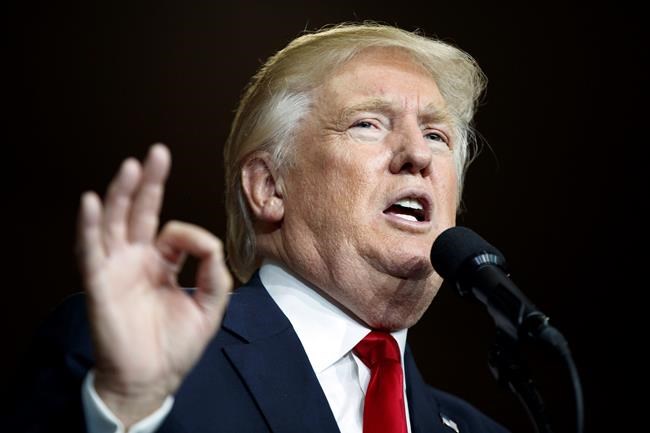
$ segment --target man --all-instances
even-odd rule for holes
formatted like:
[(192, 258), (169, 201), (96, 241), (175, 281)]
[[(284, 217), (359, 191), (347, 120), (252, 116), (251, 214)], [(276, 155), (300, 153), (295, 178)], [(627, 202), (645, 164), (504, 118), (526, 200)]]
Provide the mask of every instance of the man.
[[(227, 258), (236, 276), (247, 283), (229, 296), (232, 286), (219, 239), (197, 226), (171, 221), (158, 234), (158, 216), (171, 159), (166, 146), (154, 145), (142, 166), (131, 158), (124, 162), (102, 201), (93, 193), (83, 194), (79, 219), (79, 256), (87, 296), (65, 303), (40, 336), (42, 351), (36, 355), (34, 392), (22, 398), (38, 407), (39, 415), (22, 422), (46, 429), (147, 432), (427, 432), (502, 432), (506, 431), (463, 401), (424, 385), (405, 343), (407, 330), (420, 319), (442, 282), (429, 263), (429, 252), (436, 236), (455, 223), (475, 104), (485, 81), (470, 56), (449, 45), (388, 26), (342, 25), (299, 37), (267, 61), (252, 80), (240, 103), (225, 150), (228, 223)], [(179, 289), (175, 279), (187, 253), (200, 259), (194, 291)], [(376, 341), (392, 352), (390, 380), (365, 354), (376, 350)], [(388, 380), (394, 385), (390, 392), (377, 383)]]

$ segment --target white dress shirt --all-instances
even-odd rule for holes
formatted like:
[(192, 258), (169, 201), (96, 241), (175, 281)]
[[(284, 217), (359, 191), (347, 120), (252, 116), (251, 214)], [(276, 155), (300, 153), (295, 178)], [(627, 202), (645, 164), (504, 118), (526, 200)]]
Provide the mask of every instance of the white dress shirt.
[[(305, 282), (292, 275), (279, 263), (267, 260), (263, 264), (259, 273), (262, 283), (281, 310), (287, 316), (300, 340), (327, 399), (341, 433), (362, 433), (363, 401), (370, 378), (370, 370), (351, 350), (372, 330), (355, 320), (327, 300)], [(82, 398), (89, 433), (125, 433), (125, 428), (103, 403), (94, 390), (92, 371), (83, 383)], [(153, 433), (163, 421), (174, 404), (171, 395), (158, 410), (130, 428), (127, 433)], [(407, 329), (391, 333), (398, 343), (403, 363)], [(404, 384), (404, 396), (408, 433), (411, 430)]]
[[(365, 394), (370, 378), (370, 370), (351, 350), (372, 330), (355, 320), (320, 295), (305, 282), (292, 275), (278, 262), (265, 261), (260, 271), (260, 279), (273, 299), (290, 321), (301, 342), (314, 371), (326, 396), (341, 433), (362, 433), (363, 403)], [(402, 360), (402, 370), (407, 331), (406, 329), (391, 333), (398, 343)], [(407, 426), (410, 433), (410, 421), (407, 415)], [(408, 402), (404, 412), (408, 414)], [(403, 401), (407, 402), (405, 393)]]

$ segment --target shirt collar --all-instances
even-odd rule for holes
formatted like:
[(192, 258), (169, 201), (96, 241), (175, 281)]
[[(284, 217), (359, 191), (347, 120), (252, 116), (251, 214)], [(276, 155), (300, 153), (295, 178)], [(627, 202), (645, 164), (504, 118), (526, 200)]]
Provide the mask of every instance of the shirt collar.
[[(281, 263), (265, 259), (259, 272), (262, 283), (272, 298), (287, 317), (291, 323), (300, 340), (314, 370), (318, 374), (325, 370), (348, 353), (372, 330), (355, 320), (322, 296), (308, 283), (291, 274)], [(399, 345), (403, 365), (403, 359), (407, 334), (407, 328), (391, 333)]]

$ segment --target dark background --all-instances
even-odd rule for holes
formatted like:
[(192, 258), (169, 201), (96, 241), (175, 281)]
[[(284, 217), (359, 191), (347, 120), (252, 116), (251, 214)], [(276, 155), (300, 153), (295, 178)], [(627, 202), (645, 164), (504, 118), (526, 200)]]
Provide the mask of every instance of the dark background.
[[(10, 378), (37, 325), (66, 295), (81, 290), (73, 253), (75, 217), (80, 194), (89, 188), (102, 192), (122, 159), (128, 156), (142, 157), (152, 142), (167, 142), (174, 158), (162, 219), (176, 218), (199, 224), (224, 237), (222, 148), (241, 89), (262, 61), (304, 30), (335, 22), (371, 19), (436, 36), (463, 48), (476, 58), (490, 80), (475, 124), (487, 145), (468, 173), (464, 200), (466, 209), (459, 222), (473, 228), (506, 254), (515, 281), (566, 336), (581, 374), (586, 403), (588, 432), (624, 431), (642, 418), (626, 398), (631, 389), (640, 389), (641, 363), (634, 361), (644, 341), (639, 328), (644, 318), (637, 308), (647, 284), (635, 280), (631, 272), (642, 266), (645, 222), (639, 206), (647, 197), (642, 166), (646, 146), (644, 90), (646, 48), (641, 12), (621, 3), (601, 5), (530, 2), (509, 5), (483, 1), (397, 2), (373, 1), (267, 2), (263, 1), (27, 2), (10, 6), (6, 16), (10, 59), (5, 58), (8, 158), (4, 165), (10, 180), (3, 211), (6, 264), (2, 322), (5, 378)], [(444, 287), (421, 322), (410, 331), (409, 338), (422, 372), (430, 383), (463, 397), (516, 432), (532, 432), (524, 411), (515, 398), (495, 384), (486, 365), (486, 352), (493, 334), (492, 322), (483, 310)], [(558, 432), (573, 431), (573, 401), (566, 371), (547, 353), (532, 351), (529, 359)]]

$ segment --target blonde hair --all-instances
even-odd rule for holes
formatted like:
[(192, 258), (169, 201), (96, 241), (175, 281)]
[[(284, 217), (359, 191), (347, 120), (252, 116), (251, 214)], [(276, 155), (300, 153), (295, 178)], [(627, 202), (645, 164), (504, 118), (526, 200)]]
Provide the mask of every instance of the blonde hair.
[(458, 175), (460, 194), (465, 170), (469, 162), (470, 145), (475, 141), (471, 124), (479, 97), (485, 85), (485, 77), (472, 57), (447, 43), (394, 27), (374, 23), (352, 24), (347, 23), (329, 27), (300, 36), (270, 58), (252, 78), (245, 90), (238, 107), (224, 151), (227, 225), (226, 246), (229, 263), (236, 276), (245, 282), (259, 265), (256, 249), (253, 222), (241, 182), (241, 168), (247, 156), (256, 151), (268, 151), (279, 170), (291, 163), (291, 149), (296, 126), (309, 111), (312, 91), (325, 80), (327, 75), (364, 50), (370, 48), (397, 48), (408, 54), (431, 74), (446, 102), (453, 120), (455, 135), (454, 157)]

